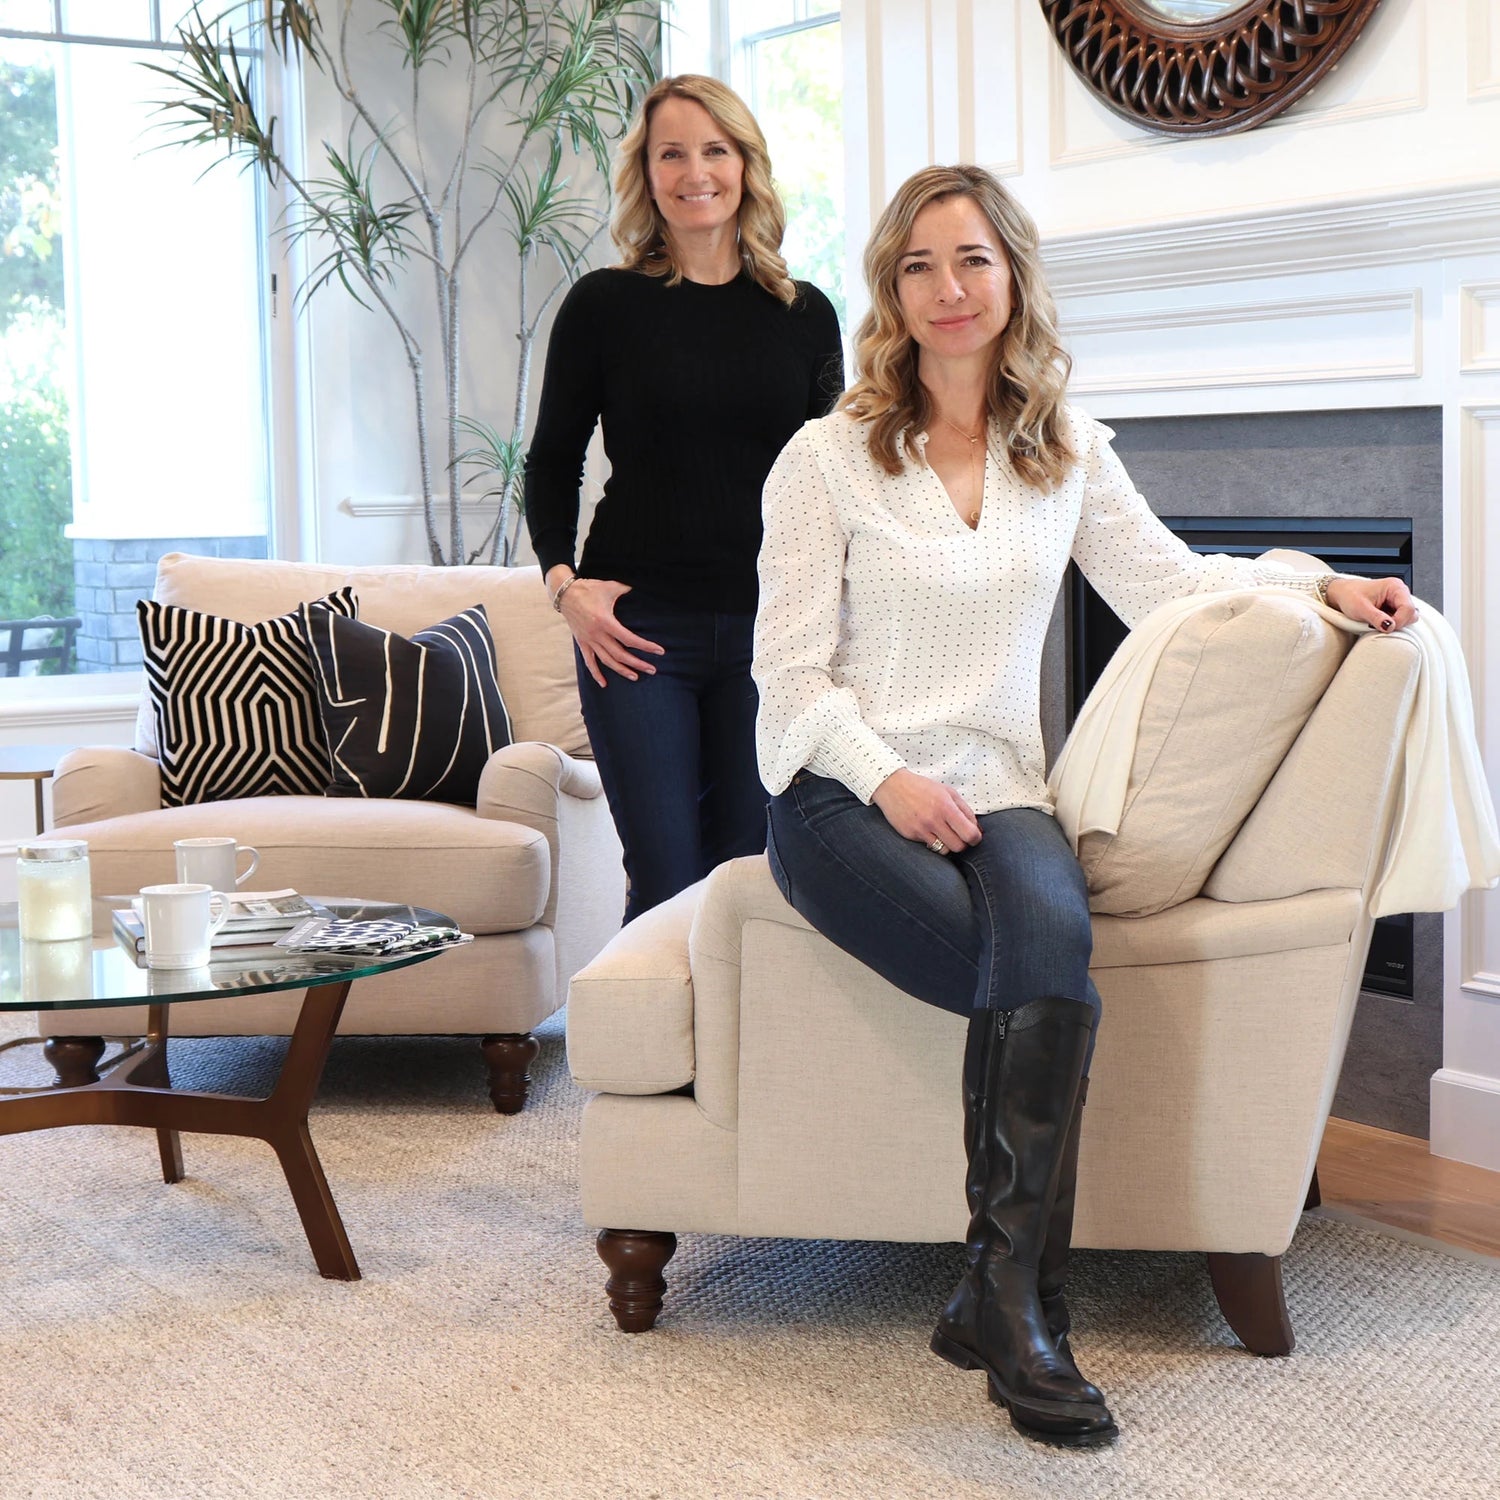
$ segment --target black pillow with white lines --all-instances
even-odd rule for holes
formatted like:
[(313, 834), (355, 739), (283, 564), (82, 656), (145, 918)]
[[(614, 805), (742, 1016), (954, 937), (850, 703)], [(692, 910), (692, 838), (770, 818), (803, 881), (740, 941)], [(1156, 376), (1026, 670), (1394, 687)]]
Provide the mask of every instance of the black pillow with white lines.
[[(299, 610), (251, 626), (152, 599), (137, 603), (146, 678), (155, 721), (164, 807), (261, 795), (321, 793), (329, 781), (329, 759), (317, 705), (317, 689)], [(317, 602), (331, 616), (352, 620), (358, 612), (355, 592), (347, 586)]]
[(329, 795), (430, 800), (475, 805), (480, 774), (493, 752), (511, 742), (511, 727), (496, 677), (494, 644), (484, 607), (479, 604), (407, 638), (360, 621), (316, 601), (301, 608), (315, 673), (332, 774)]

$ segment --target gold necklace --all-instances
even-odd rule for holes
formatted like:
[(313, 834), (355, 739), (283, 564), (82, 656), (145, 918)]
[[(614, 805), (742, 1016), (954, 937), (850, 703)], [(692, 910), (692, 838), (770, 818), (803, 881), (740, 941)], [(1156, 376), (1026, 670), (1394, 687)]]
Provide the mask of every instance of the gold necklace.
[(967, 523), (972, 530), (978, 527), (983, 499), (983, 449), (978, 446), (987, 433), (987, 421), (976, 434), (970, 434), (939, 411), (936, 415), (948, 426), (968, 442), (971, 460), (979, 460), (980, 467), (975, 469), (971, 461), (971, 480), (979, 503), (969, 512)]

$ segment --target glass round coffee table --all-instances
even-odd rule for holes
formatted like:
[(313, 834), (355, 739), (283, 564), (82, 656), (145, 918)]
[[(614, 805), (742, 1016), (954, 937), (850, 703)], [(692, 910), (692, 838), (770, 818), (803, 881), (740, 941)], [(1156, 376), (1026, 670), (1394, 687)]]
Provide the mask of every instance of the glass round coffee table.
[[(118, 898), (95, 901), (95, 935), (72, 942), (23, 942), (18, 934), (15, 903), (0, 903), (0, 1011), (47, 1012), (147, 1005), (147, 1034), (143, 1044), (100, 1078), (92, 1067), (104, 1050), (100, 1038), (75, 1038), (47, 1045), (60, 1085), (0, 1095), (0, 1136), (80, 1124), (114, 1124), (155, 1128), (164, 1180), (176, 1183), (184, 1174), (179, 1131), (254, 1137), (269, 1143), (281, 1163), (319, 1271), (325, 1277), (354, 1281), (361, 1275), (310, 1135), (308, 1115), (350, 987), (355, 980), (426, 961), (447, 950), (434, 948), (388, 956), (307, 954), (221, 949), (205, 969), (147, 969), (112, 936), (112, 908), (124, 903)], [(306, 991), (274, 1089), (264, 1099), (173, 1089), (167, 1067), (168, 1011), (173, 1003), (299, 989)], [(421, 908), (327, 900), (322, 903), (336, 916), (410, 921), (422, 925), (453, 925), (447, 917)]]

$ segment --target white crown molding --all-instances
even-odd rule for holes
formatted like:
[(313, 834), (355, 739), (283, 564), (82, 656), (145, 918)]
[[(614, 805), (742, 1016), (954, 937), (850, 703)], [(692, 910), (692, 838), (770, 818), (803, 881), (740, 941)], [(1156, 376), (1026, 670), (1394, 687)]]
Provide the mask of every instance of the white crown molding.
[(1435, 191), (1248, 212), (1240, 214), (1045, 238), (1042, 251), (1053, 290), (1060, 296), (1080, 297), (1275, 275), (1302, 274), (1491, 252), (1500, 240), (1500, 180), (1496, 181)]

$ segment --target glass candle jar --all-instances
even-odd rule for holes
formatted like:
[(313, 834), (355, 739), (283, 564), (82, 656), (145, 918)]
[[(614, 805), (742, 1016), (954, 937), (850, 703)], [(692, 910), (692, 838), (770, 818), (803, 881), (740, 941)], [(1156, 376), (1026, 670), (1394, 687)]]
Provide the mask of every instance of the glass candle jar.
[(28, 941), (64, 941), (88, 937), (92, 931), (90, 878), (87, 843), (76, 839), (21, 844), (17, 866), (18, 926), (21, 938)]

